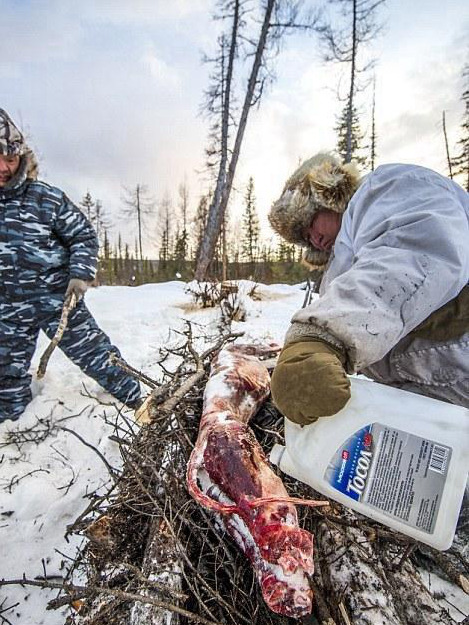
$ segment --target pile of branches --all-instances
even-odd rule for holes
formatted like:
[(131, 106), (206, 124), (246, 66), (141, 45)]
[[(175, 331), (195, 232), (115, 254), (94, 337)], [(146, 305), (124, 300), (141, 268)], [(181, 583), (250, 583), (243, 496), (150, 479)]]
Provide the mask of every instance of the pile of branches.
[[(297, 621), (271, 613), (264, 604), (249, 562), (217, 525), (217, 517), (203, 509), (188, 495), (185, 483), (186, 465), (197, 436), (203, 396), (211, 359), (224, 343), (233, 339), (234, 335), (226, 336), (203, 354), (195, 353), (189, 330), (184, 344), (174, 352), (180, 363), (174, 372), (167, 371), (165, 383), (154, 385), (151, 403), (153, 421), (138, 430), (129, 422), (121, 420), (115, 439), (119, 442), (123, 460), (122, 472), (104, 496), (96, 497), (68, 531), (83, 534), (89, 539), (60, 588), (58, 598), (50, 602), (49, 608), (72, 606), (67, 625), (182, 625), (192, 623), (211, 625), (289, 625)], [(466, 576), (468, 563), (458, 551), (442, 554), (353, 513), (332, 501), (329, 508), (303, 509), (299, 511), (300, 526), (315, 534), (315, 573), (311, 581), (314, 593), (314, 613), (301, 623), (328, 625), (416, 625), (451, 624), (455, 622), (426, 588), (416, 567), (424, 565), (468, 590)], [(275, 442), (282, 442), (283, 418), (268, 401), (252, 422), (251, 427), (267, 453)], [(282, 476), (290, 493), (301, 498), (321, 498), (312, 489), (286, 476)], [(76, 579), (87, 579), (79, 586)]]

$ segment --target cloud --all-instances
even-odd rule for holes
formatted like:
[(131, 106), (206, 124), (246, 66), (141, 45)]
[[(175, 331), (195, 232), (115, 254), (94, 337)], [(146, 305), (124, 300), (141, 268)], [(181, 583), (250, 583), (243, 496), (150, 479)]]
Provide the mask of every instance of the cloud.
[[(72, 58), (80, 53), (81, 48), (88, 45), (99, 48), (100, 40), (105, 40), (107, 30), (119, 29), (119, 43), (126, 47), (132, 39), (139, 36), (138, 29), (142, 32), (161, 27), (165, 23), (171, 23), (171, 29), (188, 29), (192, 33), (198, 33), (199, 24), (211, 13), (212, 5), (210, 0), (129, 0), (82, 0), (77, 3), (69, 0), (13, 1), (0, 0), (0, 41), (2, 41), (2, 60), (0, 70), (0, 77), (15, 75), (19, 64), (26, 63), (35, 63)], [(160, 37), (164, 40), (165, 32), (160, 32)], [(196, 14), (202, 18), (194, 21)], [(206, 30), (198, 36), (206, 35)]]
[(210, 11), (213, 3), (209, 0), (131, 0), (110, 0), (98, 3), (94, 0), (81, 0), (79, 7), (80, 13), (88, 20), (105, 22), (111, 24), (151, 24), (183, 18)]
[(44, 61), (70, 57), (75, 49), (83, 34), (83, 26), (80, 19), (72, 19), (66, 7), (66, 3), (53, 1), (51, 2), (6, 2), (0, 3), (0, 41), (2, 41), (2, 59), (0, 76), (5, 76), (6, 72), (11, 72), (23, 63), (36, 63)]
[(154, 79), (159, 83), (169, 87), (176, 87), (181, 82), (175, 67), (170, 65), (161, 58), (158, 57), (152, 46), (146, 50), (141, 59), (143, 65), (147, 68)]
[(433, 168), (444, 173), (446, 169), (446, 159), (442, 126), (442, 114), (445, 110), (450, 145), (454, 142), (457, 127), (462, 109), (459, 88), (462, 65), (454, 62), (454, 41), (450, 39), (428, 49), (425, 55), (415, 55), (414, 61), (405, 65), (396, 61), (386, 63), (378, 75), (377, 98), (378, 157), (380, 162), (390, 161), (413, 162)]
[[(200, 49), (215, 50), (217, 33), (222, 25), (210, 19), (216, 0), (80, 0), (1, 0), (0, 38), (3, 44), (0, 77), (3, 86), (0, 104), (31, 132), (33, 144), (40, 148), (47, 180), (62, 187), (77, 201), (88, 190), (111, 210), (118, 210), (122, 185), (148, 184), (152, 193), (160, 198), (166, 188), (175, 195), (178, 185), (187, 173), (194, 205), (204, 181), (193, 172), (202, 169), (208, 122), (197, 114), (211, 68), (200, 63)], [(460, 75), (466, 43), (462, 35), (463, 20), (453, 19), (455, 12), (464, 10), (462, 0), (455, 0), (451, 18), (444, 17), (449, 8), (438, 0), (428, 0), (432, 15), (402, 0), (396, 0), (388, 33), (381, 41), (386, 50), (377, 67), (377, 118), (379, 162), (412, 161), (445, 171), (444, 145), (441, 128), (441, 111), (446, 109), (450, 143), (457, 141), (462, 112)], [(274, 60), (277, 81), (266, 90), (260, 108), (251, 110), (241, 154), (232, 205), (233, 216), (243, 209), (244, 188), (250, 175), (254, 177), (259, 213), (264, 224), (266, 212), (299, 161), (320, 150), (334, 148), (336, 116), (344, 105), (335, 96), (341, 68), (320, 63), (313, 38), (296, 35), (286, 40), (281, 54)], [(371, 89), (362, 95), (364, 126), (369, 118)]]

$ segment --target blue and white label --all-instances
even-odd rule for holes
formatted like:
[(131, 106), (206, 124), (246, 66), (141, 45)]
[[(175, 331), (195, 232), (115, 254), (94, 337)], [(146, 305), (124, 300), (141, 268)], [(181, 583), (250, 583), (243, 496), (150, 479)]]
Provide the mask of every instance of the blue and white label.
[(354, 434), (354, 436), (350, 437), (336, 453), (326, 472), (329, 483), (335, 488), (355, 500), (360, 501), (366, 486), (367, 480), (373, 457), (373, 448), (372, 425), (368, 425)]
[(436, 521), (451, 457), (451, 448), (436, 442), (378, 423), (374, 423), (364, 427), (344, 442), (334, 455), (329, 464), (324, 477), (332, 487), (354, 500), (379, 510), (389, 516), (429, 533), (433, 532)]

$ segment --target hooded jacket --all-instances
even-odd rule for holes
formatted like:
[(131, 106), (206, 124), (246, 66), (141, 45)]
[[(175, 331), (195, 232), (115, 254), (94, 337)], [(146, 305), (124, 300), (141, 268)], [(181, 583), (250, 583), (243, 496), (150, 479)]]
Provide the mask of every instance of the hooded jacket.
[[(342, 350), (346, 354), (348, 373), (361, 370), (379, 361), (401, 342), (409, 342), (408, 335), (433, 313), (458, 296), (469, 281), (469, 195), (456, 183), (428, 169), (413, 165), (392, 164), (382, 166), (366, 177), (348, 204), (321, 287), (320, 297), (309, 306), (295, 313), (287, 338), (287, 343), (308, 337), (319, 338)], [(428, 360), (427, 367), (438, 370), (442, 365), (437, 362), (435, 348), (437, 344), (449, 354), (450, 350), (459, 350), (455, 369), (458, 375), (469, 377), (469, 336), (462, 326), (458, 341), (433, 340), (433, 360)]]
[(98, 246), (97, 236), (93, 228), (82, 212), (73, 204), (61, 190), (36, 179), (37, 163), (32, 151), (27, 145), (22, 135), (5, 112), (0, 108), (0, 154), (20, 156), (20, 167), (11, 181), (0, 190), (0, 303), (25, 300), (33, 296), (40, 296), (49, 292), (64, 290), (70, 278), (78, 278), (89, 281), (95, 278)]

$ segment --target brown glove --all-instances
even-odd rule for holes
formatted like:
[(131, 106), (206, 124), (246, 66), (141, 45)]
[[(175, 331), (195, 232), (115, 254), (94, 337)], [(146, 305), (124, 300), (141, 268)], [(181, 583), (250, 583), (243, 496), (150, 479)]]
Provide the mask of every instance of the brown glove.
[(333, 415), (343, 408), (350, 397), (350, 383), (345, 373), (342, 363), (342, 354), (327, 344), (319, 340), (312, 340), (289, 344), (284, 347), (280, 355), (272, 376), (271, 389), (273, 400), (281, 412), (291, 421), (301, 425), (313, 423), (320, 417)]
[(89, 283), (81, 279), (75, 278), (71, 278), (68, 285), (65, 296), (66, 299), (71, 293), (74, 293), (78, 302), (82, 298), (89, 287)]

